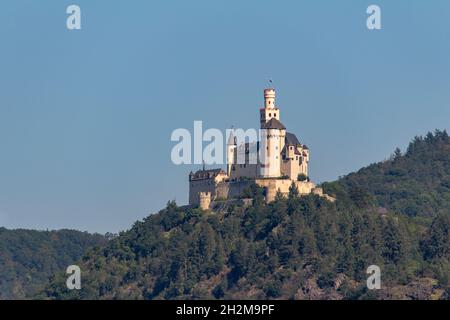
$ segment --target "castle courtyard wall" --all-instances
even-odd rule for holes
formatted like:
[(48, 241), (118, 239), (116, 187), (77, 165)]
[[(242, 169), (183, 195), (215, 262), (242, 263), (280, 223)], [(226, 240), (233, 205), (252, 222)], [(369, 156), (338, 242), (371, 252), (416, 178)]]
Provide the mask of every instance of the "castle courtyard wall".
[(223, 182), (217, 184), (216, 189), (216, 199), (227, 199), (240, 198), (245, 189), (252, 185), (254, 182), (254, 180), (245, 180), (241, 181), (237, 181)]
[(206, 179), (202, 180), (190, 181), (189, 192), (189, 204), (192, 205), (199, 205), (199, 193), (202, 192), (210, 192), (212, 196), (213, 197), (214, 197), (216, 189), (214, 179)]
[(289, 192), (290, 187), (293, 182), (297, 187), (299, 194), (303, 195), (306, 194), (310, 194), (315, 187), (316, 187), (314, 183), (310, 182), (302, 181), (295, 181), (288, 179), (258, 179), (254, 182), (262, 187), (266, 188), (266, 201), (270, 202), (274, 201), (277, 193), (279, 191), (286, 196)]

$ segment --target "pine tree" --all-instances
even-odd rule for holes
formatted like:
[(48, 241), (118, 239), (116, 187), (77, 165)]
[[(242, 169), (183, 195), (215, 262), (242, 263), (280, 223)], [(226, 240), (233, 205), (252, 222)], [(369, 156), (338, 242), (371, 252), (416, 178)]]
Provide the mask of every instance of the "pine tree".
[(294, 182), (293, 181), (290, 187), (289, 186), (289, 190), (288, 199), (290, 200), (298, 198), (299, 194), (298, 188)]

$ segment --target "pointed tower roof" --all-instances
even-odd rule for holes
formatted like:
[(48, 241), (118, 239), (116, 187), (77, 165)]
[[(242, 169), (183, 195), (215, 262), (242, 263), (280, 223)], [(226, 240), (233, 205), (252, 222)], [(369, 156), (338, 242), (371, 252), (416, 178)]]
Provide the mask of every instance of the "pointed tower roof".
[(272, 119), (262, 125), (262, 129), (272, 129), (285, 130), (286, 128), (280, 121), (275, 118), (272, 118)]
[(231, 130), (228, 140), (227, 144), (230, 145), (235, 145), (236, 143), (236, 142), (234, 134), (234, 130), (232, 127)]
[(285, 144), (287, 145), (298, 146), (302, 146), (298, 139), (297, 139), (296, 135), (288, 132), (286, 132), (285, 140)]

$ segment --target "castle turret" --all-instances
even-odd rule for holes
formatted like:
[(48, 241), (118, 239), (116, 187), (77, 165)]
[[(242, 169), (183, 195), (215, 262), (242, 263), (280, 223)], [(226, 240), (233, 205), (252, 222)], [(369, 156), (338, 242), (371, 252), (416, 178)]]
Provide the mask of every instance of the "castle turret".
[(198, 197), (199, 195), (199, 208), (203, 210), (207, 210), (210, 208), (211, 202), (211, 192), (199, 192)]
[(265, 104), (265, 108), (274, 108), (275, 106), (275, 99), (276, 93), (275, 95), (275, 90), (276, 89), (268, 88), (264, 90), (264, 96)]
[(280, 121), (280, 111), (275, 105), (275, 89), (264, 89), (264, 95), (265, 107), (260, 110), (261, 136), (261, 148), (260, 157), (261, 163), (260, 176), (266, 178), (271, 177), (275, 177), (277, 178), (281, 176), (281, 150), (283, 150), (286, 133), (286, 128)]
[(228, 177), (231, 177), (232, 170), (233, 166), (235, 163), (235, 156), (237, 148), (237, 143), (236, 138), (234, 135), (233, 131), (231, 131), (229, 137), (227, 144), (227, 173)]
[(273, 118), (280, 120), (280, 112), (278, 108), (277, 108), (275, 104), (275, 100), (276, 94), (275, 89), (269, 88), (264, 90), (264, 108), (260, 108), (260, 118), (261, 128), (265, 122), (266, 123), (272, 119)]
[[(265, 189), (265, 196), (266, 202), (274, 201), (278, 192), (282, 195), (287, 196), (293, 184), (298, 190), (299, 195), (315, 194), (330, 201), (336, 200), (326, 194), (309, 179), (308, 172), (308, 166), (310, 154), (307, 146), (301, 143), (294, 133), (286, 132), (286, 128), (280, 120), (280, 110), (276, 105), (276, 94), (273, 88), (264, 89), (264, 104), (260, 111), (260, 134), (259, 141), (248, 141), (249, 135), (243, 129), (235, 129), (227, 130), (228, 136), (226, 146), (227, 168), (226, 172), (220, 168), (208, 170), (204, 169), (189, 173), (189, 205), (208, 211), (220, 204), (227, 199), (235, 199), (243, 197), (248, 186), (255, 184)], [(245, 205), (252, 205), (252, 199), (245, 199)]]

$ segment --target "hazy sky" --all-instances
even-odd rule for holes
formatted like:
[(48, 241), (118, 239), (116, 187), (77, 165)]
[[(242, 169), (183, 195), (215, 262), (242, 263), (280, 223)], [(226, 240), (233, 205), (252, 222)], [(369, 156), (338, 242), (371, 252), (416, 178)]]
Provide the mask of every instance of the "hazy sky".
[[(170, 198), (185, 205), (188, 191), (187, 174), (196, 167), (172, 165), (170, 133), (177, 128), (192, 128), (194, 120), (203, 120), (205, 128), (258, 127), (259, 109), (263, 102), (262, 92), (270, 77), (274, 80), (282, 122), (311, 148), (310, 176), (317, 182), (331, 180), (369, 164), (387, 158), (397, 146), (404, 150), (414, 135), (423, 135), (429, 130), (449, 128), (450, 112), (450, 1), (392, 1), (325, 1), (203, 0), (158, 1), (54, 0), (39, 1), (6, 0), (0, 4), (0, 226), (43, 229), (70, 228), (102, 232), (128, 229), (133, 222), (161, 209)], [(382, 31), (369, 31), (366, 27), (366, 10), (369, 4), (378, 4), (382, 10)], [(82, 9), (82, 30), (70, 31), (66, 28), (66, 6), (77, 3)]]

